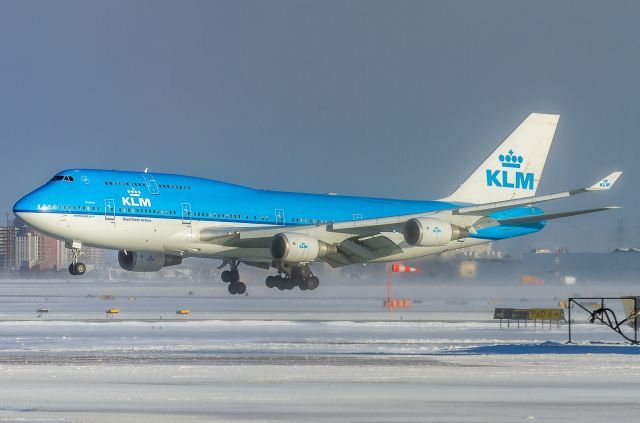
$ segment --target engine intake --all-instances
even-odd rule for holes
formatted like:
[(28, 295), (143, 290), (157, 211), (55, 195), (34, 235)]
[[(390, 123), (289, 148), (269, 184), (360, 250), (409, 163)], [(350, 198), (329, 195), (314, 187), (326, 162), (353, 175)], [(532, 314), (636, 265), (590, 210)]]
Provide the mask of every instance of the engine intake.
[(337, 252), (336, 246), (305, 235), (294, 233), (280, 233), (273, 237), (270, 250), (272, 257), (276, 260), (288, 262), (308, 262), (316, 260), (329, 254), (333, 254)]
[(446, 245), (450, 241), (467, 237), (469, 233), (467, 229), (454, 225), (448, 222), (437, 219), (427, 218), (414, 218), (407, 221), (404, 226), (403, 232), (405, 240), (409, 245), (425, 247)]
[(157, 271), (164, 267), (181, 264), (182, 260), (182, 257), (143, 251), (139, 252), (123, 251), (122, 250), (118, 252), (118, 262), (121, 268), (128, 271), (139, 272), (146, 272)]

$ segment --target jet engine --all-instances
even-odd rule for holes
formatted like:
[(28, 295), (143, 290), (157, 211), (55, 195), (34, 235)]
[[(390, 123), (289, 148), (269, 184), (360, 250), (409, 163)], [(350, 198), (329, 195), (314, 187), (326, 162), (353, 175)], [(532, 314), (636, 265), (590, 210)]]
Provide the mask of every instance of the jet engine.
[(469, 233), (467, 229), (454, 225), (448, 222), (437, 219), (429, 218), (412, 218), (405, 223), (403, 231), (405, 241), (412, 246), (428, 247), (445, 245), (451, 241), (467, 237)]
[(270, 250), (272, 257), (276, 260), (287, 262), (309, 262), (337, 252), (336, 246), (302, 234), (292, 233), (280, 233), (273, 237)]
[(137, 252), (127, 251), (119, 251), (118, 256), (118, 262), (121, 268), (128, 271), (139, 272), (150, 272), (157, 271), (164, 267), (181, 264), (182, 260), (182, 257), (158, 253), (141, 251)]

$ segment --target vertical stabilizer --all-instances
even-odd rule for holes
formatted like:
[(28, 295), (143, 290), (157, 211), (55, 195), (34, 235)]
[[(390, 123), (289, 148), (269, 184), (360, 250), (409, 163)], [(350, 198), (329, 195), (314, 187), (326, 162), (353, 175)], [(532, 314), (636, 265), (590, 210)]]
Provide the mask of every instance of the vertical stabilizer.
[(521, 198), (535, 195), (559, 119), (559, 115), (531, 113), (517, 128), (459, 187), (456, 191), (443, 200), (454, 202), (478, 204)]

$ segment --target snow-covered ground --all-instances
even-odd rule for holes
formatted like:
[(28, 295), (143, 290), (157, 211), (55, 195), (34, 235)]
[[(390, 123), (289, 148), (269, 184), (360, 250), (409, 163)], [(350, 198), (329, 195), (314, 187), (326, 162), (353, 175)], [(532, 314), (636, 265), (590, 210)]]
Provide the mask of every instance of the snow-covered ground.
[[(468, 293), (466, 302), (452, 302), (450, 294), (427, 297), (411, 312), (386, 312), (375, 295), (260, 297), (228, 297), (213, 291), (217, 287), (152, 285), (139, 286), (40, 283), (0, 283), (0, 421), (116, 421), (120, 422), (191, 421), (364, 421), (397, 422), (635, 421), (640, 413), (640, 347), (628, 346), (604, 327), (586, 323), (586, 316), (576, 313), (575, 344), (566, 346), (567, 326), (502, 328), (491, 319), (494, 303), (520, 305), (524, 300), (521, 292), (500, 297), (498, 290), (481, 295)], [(527, 302), (552, 303), (555, 292), (527, 296)], [(105, 318), (103, 310), (112, 306), (122, 307), (122, 315), (112, 321)], [(175, 319), (175, 308), (192, 308), (190, 319)], [(47, 319), (35, 319), (36, 307), (51, 308)], [(99, 299), (108, 293), (116, 299)]]

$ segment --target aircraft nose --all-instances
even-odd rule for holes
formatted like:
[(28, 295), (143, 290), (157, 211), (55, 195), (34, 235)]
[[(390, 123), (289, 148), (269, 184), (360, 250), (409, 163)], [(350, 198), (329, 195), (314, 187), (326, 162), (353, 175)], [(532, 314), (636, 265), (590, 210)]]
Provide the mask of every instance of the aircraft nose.
[(35, 200), (35, 191), (28, 194), (23, 197), (16, 202), (13, 207), (13, 212), (15, 216), (22, 220), (26, 223), (29, 223), (29, 217), (30, 212), (37, 211), (37, 203)]

